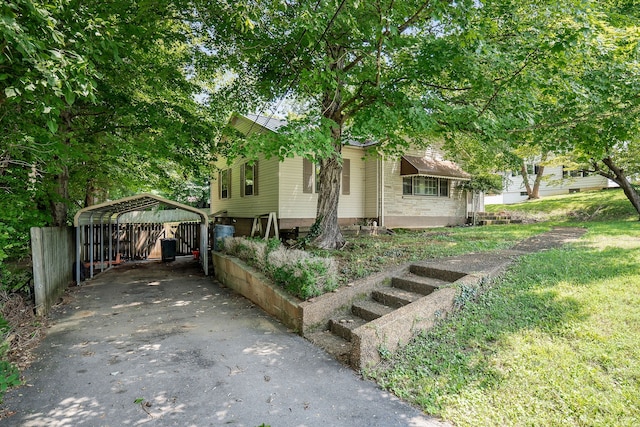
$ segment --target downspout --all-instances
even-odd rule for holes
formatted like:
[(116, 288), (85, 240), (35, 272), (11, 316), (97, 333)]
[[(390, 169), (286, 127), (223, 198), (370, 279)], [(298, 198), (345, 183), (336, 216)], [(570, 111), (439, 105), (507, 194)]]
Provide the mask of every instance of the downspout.
[(200, 258), (205, 276), (208, 276), (209, 272), (208, 271), (208, 226), (208, 218), (201, 222), (200, 229)]

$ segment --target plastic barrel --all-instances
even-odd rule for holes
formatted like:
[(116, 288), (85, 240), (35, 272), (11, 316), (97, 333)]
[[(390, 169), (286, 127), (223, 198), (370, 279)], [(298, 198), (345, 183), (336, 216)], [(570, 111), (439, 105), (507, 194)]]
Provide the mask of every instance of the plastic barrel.
[(214, 228), (214, 250), (217, 251), (221, 250), (222, 246), (222, 239), (233, 236), (235, 231), (235, 226), (216, 224)]
[(163, 262), (168, 261), (175, 261), (176, 257), (176, 239), (161, 239), (161, 256)]

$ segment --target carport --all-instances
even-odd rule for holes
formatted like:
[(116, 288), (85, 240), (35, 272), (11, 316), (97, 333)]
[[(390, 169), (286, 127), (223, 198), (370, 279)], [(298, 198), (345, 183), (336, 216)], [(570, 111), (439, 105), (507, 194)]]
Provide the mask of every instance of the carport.
[[(131, 212), (152, 210), (161, 206), (171, 209), (179, 209), (192, 214), (194, 218), (198, 218), (200, 223), (199, 246), (199, 256), (205, 275), (208, 275), (208, 215), (196, 208), (160, 197), (155, 195), (147, 193), (107, 202), (84, 208), (77, 212), (74, 218), (74, 226), (76, 230), (76, 248), (75, 277), (79, 279), (81, 275), (81, 267), (84, 261), (88, 261), (91, 279), (94, 275), (94, 265), (99, 262), (101, 271), (112, 267), (116, 260), (116, 256), (120, 253), (119, 232), (115, 242), (112, 237), (105, 243), (103, 229), (108, 229), (108, 236), (112, 236), (114, 228), (119, 229), (123, 215)], [(100, 233), (95, 233), (94, 229), (99, 229)], [(105, 261), (105, 252), (109, 258)], [(96, 260), (96, 251), (99, 255)], [(85, 253), (86, 258), (82, 259)]]

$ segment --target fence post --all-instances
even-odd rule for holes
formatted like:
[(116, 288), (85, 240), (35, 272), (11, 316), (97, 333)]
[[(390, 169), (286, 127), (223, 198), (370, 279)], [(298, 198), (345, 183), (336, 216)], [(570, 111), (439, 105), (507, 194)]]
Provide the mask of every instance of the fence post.
[(44, 270), (44, 262), (43, 233), (43, 228), (31, 227), (30, 231), (31, 237), (32, 260), (33, 264), (34, 292), (36, 307), (36, 312), (38, 315), (42, 314), (46, 305), (46, 274)]

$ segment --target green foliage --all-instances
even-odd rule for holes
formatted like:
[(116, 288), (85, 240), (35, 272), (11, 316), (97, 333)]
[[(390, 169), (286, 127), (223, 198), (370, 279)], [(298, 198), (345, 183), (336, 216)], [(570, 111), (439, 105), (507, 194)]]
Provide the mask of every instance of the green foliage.
[(505, 205), (489, 205), (485, 207), (487, 212), (509, 212), (526, 219), (535, 219), (541, 221), (606, 221), (628, 219), (628, 220), (637, 219), (637, 213), (624, 194), (621, 189), (610, 189), (606, 190), (582, 192), (570, 194), (545, 197), (541, 199), (528, 201), (521, 203)]
[[(196, 95), (201, 93), (203, 81), (193, 63), (201, 57), (196, 26), (189, 25), (194, 19), (194, 2), (177, 0), (150, 7), (148, 2), (115, 2), (60, 0), (45, 2), (34, 0), (20, 0), (2, 5), (0, 71), (0, 124), (5, 131), (0, 136), (0, 203), (4, 222), (15, 230), (17, 240), (27, 240), (29, 226), (66, 225), (69, 219), (65, 213), (102, 200), (153, 190), (191, 204), (205, 204), (208, 197), (208, 180), (217, 125), (212, 110), (197, 102)], [(41, 216), (21, 220), (22, 212), (39, 212)]]
[(503, 186), (502, 177), (497, 174), (488, 174), (483, 174), (473, 175), (470, 181), (464, 182), (460, 187), (466, 190), (474, 192), (482, 192), (486, 194), (493, 192), (500, 192), (503, 190)]
[(319, 256), (331, 257), (337, 261), (340, 275), (338, 280), (343, 284), (413, 261), (418, 261), (475, 252), (507, 249), (521, 240), (549, 230), (549, 224), (519, 224), (481, 227), (460, 227), (419, 230), (408, 230), (396, 229), (394, 234), (347, 236), (347, 246), (341, 250), (320, 250), (312, 248), (307, 250)]
[(29, 269), (18, 269), (12, 268), (4, 264), (0, 263), (0, 291), (5, 291), (11, 293), (21, 292), (26, 294), (30, 294), (32, 289), (31, 290), (32, 271)]
[(264, 273), (278, 285), (282, 287), (292, 294), (304, 300), (314, 297), (333, 290), (337, 287), (337, 270), (332, 259), (314, 256), (301, 250), (285, 248), (278, 239), (271, 239), (266, 242), (262, 241), (236, 237), (224, 238), (224, 249), (228, 254), (238, 257)]
[(489, 426), (498, 425), (526, 425), (534, 418), (537, 426), (555, 426), (560, 419), (566, 424), (594, 426), (601, 425), (632, 425), (639, 415), (640, 399), (636, 392), (640, 370), (637, 342), (640, 338), (637, 328), (628, 327), (640, 321), (639, 296), (636, 283), (640, 283), (640, 226), (626, 222), (588, 222), (589, 233), (578, 244), (525, 257), (502, 278), (470, 304), (426, 334), (421, 334), (383, 366), (371, 373), (381, 385), (433, 414), (459, 425)]
[[(21, 385), (20, 372), (16, 366), (9, 362), (5, 360), (0, 360), (0, 403), (2, 402), (2, 398), (7, 389)], [(0, 348), (0, 353), (4, 353), (6, 351)]]
[(6, 341), (6, 334), (10, 328), (8, 323), (0, 314), (0, 337), (2, 341), (0, 343), (0, 403), (2, 403), (2, 398), (7, 389), (21, 384), (20, 373), (18, 368), (7, 360), (7, 352), (9, 348), (9, 345)]

